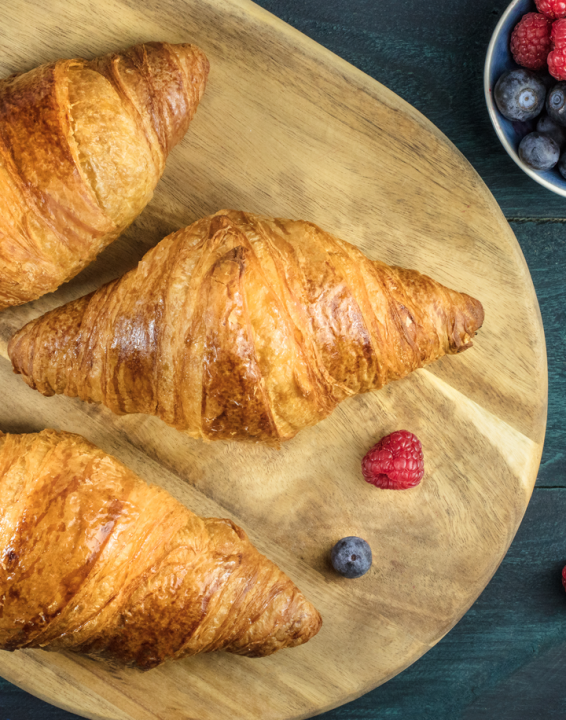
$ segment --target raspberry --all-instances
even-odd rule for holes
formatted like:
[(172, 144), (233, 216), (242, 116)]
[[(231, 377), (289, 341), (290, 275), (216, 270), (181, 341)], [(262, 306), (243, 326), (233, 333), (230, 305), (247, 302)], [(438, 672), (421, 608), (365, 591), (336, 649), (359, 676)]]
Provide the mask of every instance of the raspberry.
[(424, 474), (424, 468), (422, 446), (417, 437), (408, 431), (402, 430), (393, 433), (383, 438), (372, 448), (368, 452), (362, 461), (362, 472), (367, 482), (384, 489), (406, 489), (414, 487), (419, 484)]
[(562, 571), (562, 583), (566, 591), (566, 566), (565, 566)]
[(534, 0), (538, 11), (543, 14), (551, 20), (563, 17), (566, 17), (566, 0)]
[(545, 67), (550, 49), (551, 22), (544, 15), (532, 12), (525, 14), (515, 27), (511, 36), (510, 47), (514, 60), (521, 66), (534, 70)]
[(557, 48), (550, 52), (548, 56), (548, 69), (551, 75), (558, 80), (566, 80), (566, 47), (562, 48)]
[(566, 19), (563, 18), (554, 22), (552, 26), (550, 38), (551, 42), (551, 49), (562, 48), (566, 46)]

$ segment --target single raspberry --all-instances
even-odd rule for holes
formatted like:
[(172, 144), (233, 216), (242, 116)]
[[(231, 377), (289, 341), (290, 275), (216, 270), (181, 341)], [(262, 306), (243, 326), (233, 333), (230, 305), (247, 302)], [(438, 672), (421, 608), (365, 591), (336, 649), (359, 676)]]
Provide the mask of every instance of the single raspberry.
[(546, 66), (547, 58), (550, 48), (551, 22), (543, 14), (532, 12), (524, 15), (514, 29), (511, 36), (510, 47), (515, 62), (524, 67), (534, 70), (540, 69)]
[(562, 571), (562, 583), (566, 591), (566, 566), (565, 566)]
[(551, 49), (562, 48), (566, 46), (566, 18), (562, 18), (562, 19), (555, 21), (552, 25), (550, 40), (551, 40)]
[(534, 0), (538, 11), (546, 16), (551, 20), (563, 17), (566, 17), (566, 0)]
[(557, 48), (550, 52), (548, 56), (548, 70), (553, 77), (561, 81), (566, 80), (566, 47), (562, 48)]
[(402, 430), (393, 433), (381, 439), (365, 456), (362, 461), (362, 473), (367, 482), (384, 489), (406, 489), (414, 487), (419, 484), (424, 474), (424, 467), (422, 447), (417, 437), (408, 431)]

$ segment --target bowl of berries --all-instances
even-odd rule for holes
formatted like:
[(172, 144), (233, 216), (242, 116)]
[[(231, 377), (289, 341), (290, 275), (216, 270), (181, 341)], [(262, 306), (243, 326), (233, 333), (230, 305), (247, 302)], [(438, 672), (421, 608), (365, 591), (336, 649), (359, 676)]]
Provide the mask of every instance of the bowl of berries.
[(492, 36), (486, 58), (484, 76), (484, 89), (490, 117), (499, 139), (510, 156), (527, 174), (546, 188), (566, 197), (566, 0), (513, 0), (502, 16)]

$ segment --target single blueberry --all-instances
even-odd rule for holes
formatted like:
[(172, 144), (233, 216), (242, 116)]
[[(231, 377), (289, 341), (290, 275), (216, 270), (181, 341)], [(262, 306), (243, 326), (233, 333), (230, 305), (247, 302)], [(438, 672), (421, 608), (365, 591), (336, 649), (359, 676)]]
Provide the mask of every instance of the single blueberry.
[(510, 120), (526, 121), (534, 118), (542, 111), (546, 95), (546, 88), (539, 76), (523, 68), (503, 73), (498, 80), (494, 89), (494, 98), (498, 108), (504, 117)]
[(548, 136), (537, 132), (533, 132), (523, 138), (520, 144), (518, 153), (521, 160), (535, 170), (547, 170), (553, 168), (558, 162), (560, 155), (560, 149), (556, 142)]
[(558, 163), (557, 168), (559, 172), (564, 179), (566, 179), (566, 152), (562, 154)]
[(346, 578), (357, 578), (365, 574), (371, 566), (372, 562), (372, 552), (368, 543), (364, 540), (355, 536), (348, 536), (338, 541), (331, 551), (331, 561), (334, 569)]
[(537, 123), (536, 128), (537, 131), (551, 137), (561, 149), (566, 143), (566, 129), (564, 126), (560, 125), (547, 115), (540, 117)]
[(549, 116), (557, 123), (561, 125), (566, 125), (566, 82), (559, 82), (549, 91), (546, 102), (546, 108)]

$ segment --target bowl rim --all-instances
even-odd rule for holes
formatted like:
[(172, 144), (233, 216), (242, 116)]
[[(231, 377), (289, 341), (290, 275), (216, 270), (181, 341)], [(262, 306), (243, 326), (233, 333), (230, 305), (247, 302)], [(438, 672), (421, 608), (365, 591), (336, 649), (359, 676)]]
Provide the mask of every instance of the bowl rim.
[(520, 168), (524, 172), (541, 185), (555, 193), (560, 195), (566, 198), (566, 187), (562, 187), (551, 182), (534, 170), (530, 168), (521, 161), (515, 149), (506, 136), (501, 127), (499, 116), (499, 112), (496, 107), (490, 83), (490, 72), (492, 64), (495, 46), (500, 36), (502, 27), (516, 7), (523, 0), (512, 0), (502, 15), (494, 30), (487, 50), (484, 68), (484, 93), (489, 114), (492, 124), (501, 143), (510, 157)]

